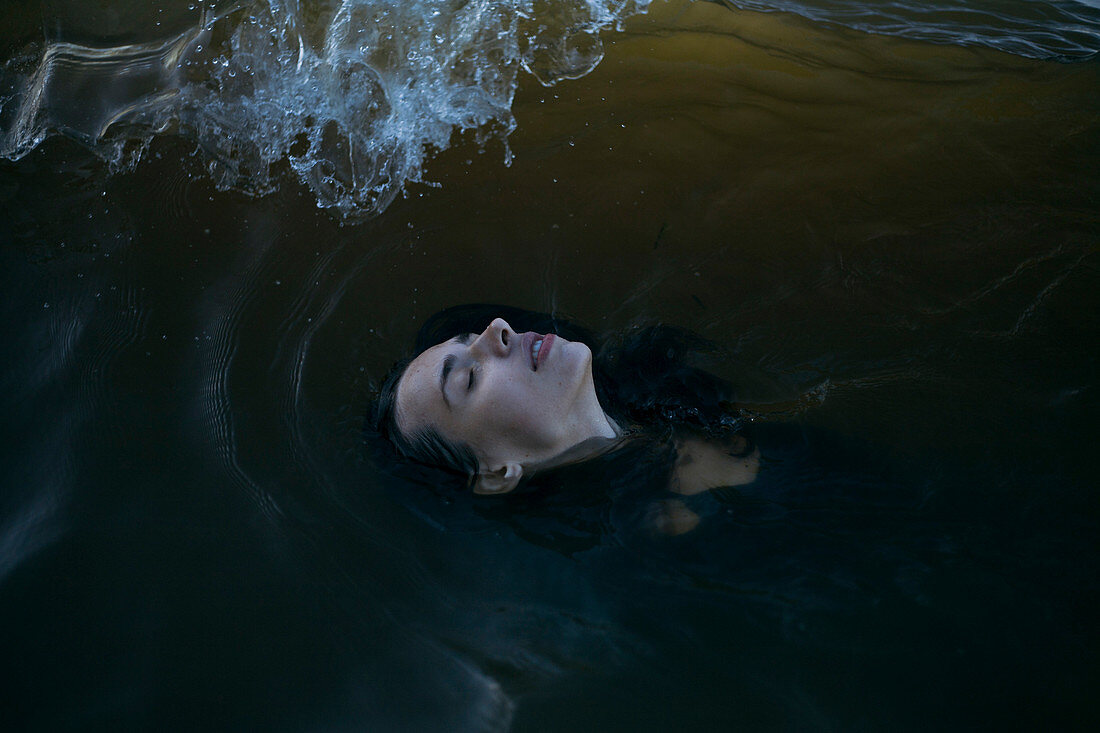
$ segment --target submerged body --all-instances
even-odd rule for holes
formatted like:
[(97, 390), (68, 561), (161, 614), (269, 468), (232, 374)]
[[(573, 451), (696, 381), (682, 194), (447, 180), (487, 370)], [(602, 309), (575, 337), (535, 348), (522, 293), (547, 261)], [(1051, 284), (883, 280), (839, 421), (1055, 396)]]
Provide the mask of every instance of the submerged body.
[[(398, 438), (399, 451), (422, 462), (465, 470), (476, 494), (504, 494), (517, 488), (523, 481), (555, 468), (579, 464), (619, 449), (652, 426), (640, 420), (615, 419), (597, 394), (591, 346), (553, 333), (517, 332), (505, 318), (494, 317), (480, 333), (463, 332), (422, 350), (413, 360), (399, 367), (393, 380), (390, 434)], [(672, 442), (674, 458), (668, 470), (667, 491), (688, 497), (718, 487), (752, 483), (759, 468), (759, 452), (743, 437), (728, 430), (715, 434), (685, 425), (671, 425), (667, 436)], [(651, 518), (660, 530), (676, 534), (693, 529), (699, 518), (677, 499), (665, 499), (656, 504)], [(473, 460), (456, 467), (440, 456), (468, 454)], [(444, 445), (427, 459), (419, 445)], [(707, 386), (719, 380), (708, 374), (709, 380), (696, 380)]]
[(426, 350), (409, 364), (397, 387), (397, 428), (409, 436), (430, 426), (448, 440), (468, 444), (478, 458), (479, 469), (475, 492), (500, 493), (515, 488), (521, 478), (552, 463), (569, 450), (589, 441), (616, 438), (620, 433), (601, 407), (594, 391), (591, 350), (585, 344), (531, 332), (517, 334), (505, 320), (496, 317), (481, 334), (463, 334)]

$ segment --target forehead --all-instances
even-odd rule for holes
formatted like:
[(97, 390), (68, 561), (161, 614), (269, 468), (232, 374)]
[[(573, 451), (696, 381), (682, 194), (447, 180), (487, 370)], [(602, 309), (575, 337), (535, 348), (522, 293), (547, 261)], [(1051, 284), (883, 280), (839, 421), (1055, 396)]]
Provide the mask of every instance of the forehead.
[(453, 341), (448, 341), (427, 349), (410, 362), (398, 383), (396, 393), (396, 419), (398, 428), (405, 434), (426, 424), (439, 424), (446, 409), (440, 390), (439, 377), (442, 367), (442, 361), (453, 349)]

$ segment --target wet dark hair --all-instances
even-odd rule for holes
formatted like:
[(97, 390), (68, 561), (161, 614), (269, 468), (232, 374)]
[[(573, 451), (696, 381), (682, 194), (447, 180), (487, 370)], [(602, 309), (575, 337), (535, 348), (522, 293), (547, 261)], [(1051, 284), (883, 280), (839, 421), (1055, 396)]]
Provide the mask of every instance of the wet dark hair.
[(374, 421), (378, 434), (390, 443), (399, 456), (425, 465), (439, 467), (457, 475), (472, 477), (479, 470), (479, 463), (472, 449), (467, 444), (446, 440), (439, 431), (431, 427), (421, 428), (408, 436), (399, 429), (396, 422), (396, 397), (398, 382), (415, 356), (399, 361), (390, 371), (383, 382), (375, 408)]
[(592, 350), (594, 383), (601, 406), (623, 429), (667, 433), (679, 427), (714, 436), (727, 435), (740, 429), (741, 421), (729, 383), (702, 367), (701, 362), (722, 354), (714, 344), (684, 329), (665, 325), (639, 325), (601, 339), (565, 317), (494, 304), (472, 304), (450, 307), (428, 318), (417, 334), (412, 356), (398, 362), (385, 377), (372, 413), (373, 431), (384, 439), (400, 457), (444, 470), (470, 481), (480, 466), (470, 446), (445, 439), (436, 429), (426, 428), (406, 436), (396, 425), (396, 388), (409, 363), (425, 350), (459, 335), (482, 332), (494, 318), (503, 317), (516, 332), (554, 333), (572, 341), (584, 342)]

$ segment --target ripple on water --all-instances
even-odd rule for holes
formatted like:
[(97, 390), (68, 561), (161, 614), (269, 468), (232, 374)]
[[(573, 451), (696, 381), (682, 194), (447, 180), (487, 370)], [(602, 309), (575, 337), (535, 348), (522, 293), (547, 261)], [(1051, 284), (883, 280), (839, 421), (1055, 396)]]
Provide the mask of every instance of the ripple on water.
[[(301, 6), (296, 3), (238, 2), (225, 7), (193, 4), (165, 27), (165, 37), (150, 39), (148, 31), (94, 36), (98, 16), (70, 9), (65, 17), (46, 17), (42, 24), (61, 28), (53, 37), (34, 42), (0, 70), (0, 87), (7, 95), (0, 104), (0, 156), (18, 160), (54, 134), (81, 141), (115, 168), (134, 166), (145, 154), (152, 138), (163, 133), (181, 134), (203, 151), (210, 177), (220, 186), (266, 195), (288, 171), (310, 189), (319, 204), (356, 219), (383, 212), (410, 183), (424, 182), (424, 165), (433, 152), (450, 148), (455, 132), (472, 131), (483, 149), (491, 140), (503, 143), (505, 164), (512, 160), (507, 140), (517, 125), (512, 108), (522, 69), (546, 86), (588, 75), (604, 58), (602, 35), (650, 7), (649, 0), (505, 0), (452, 4), (429, 1), (344, 0), (337, 4)], [(818, 22), (938, 43), (985, 46), (1028, 57), (1082, 59), (1100, 52), (1100, 8), (1066, 0), (1001, 2), (992, 0), (835, 3), (818, 0), (717, 0), (734, 11), (791, 12)], [(121, 17), (145, 17), (122, 0), (109, 3)]]
[(249, 305), (258, 297), (265, 254), (271, 243), (262, 237), (252, 237), (248, 243), (242, 243), (240, 275), (228, 277), (221, 282), (206, 288), (196, 308), (196, 313), (202, 324), (202, 331), (210, 336), (203, 344), (199, 404), (207, 434), (203, 436), (205, 442), (211, 443), (234, 484), (253, 500), (267, 518), (274, 522), (283, 513), (273, 496), (251, 477), (239, 457), (236, 425), (230, 380), (241, 340), (242, 319)]
[[(0, 527), (0, 584), (25, 561), (53, 543), (64, 533), (64, 527), (61, 515), (63, 504), (62, 496), (66, 491), (40, 486), (36, 495), (14, 511), (6, 511), (7, 518)], [(68, 475), (61, 478), (71, 478), (71, 471), (66, 471)]]
[(167, 131), (183, 133), (205, 151), (213, 178), (221, 187), (270, 193), (288, 166), (313, 192), (319, 204), (358, 217), (382, 212), (409, 182), (420, 181), (429, 149), (447, 149), (454, 131), (477, 130), (482, 143), (504, 138), (516, 126), (510, 108), (521, 66), (547, 84), (588, 73), (603, 57), (599, 32), (648, 7), (648, 0), (531, 3), (499, 0), (445, 5), (433, 0), (396, 3), (373, 0), (345, 0), (334, 7), (301, 7), (296, 3), (238, 3), (222, 9), (205, 6), (192, 25), (170, 37), (116, 45), (90, 45), (82, 32), (48, 40), (29, 70), (25, 58), (4, 68), (3, 86), (14, 92), (0, 108), (0, 155), (17, 160), (54, 134), (78, 139), (116, 167), (134, 165), (154, 135)]

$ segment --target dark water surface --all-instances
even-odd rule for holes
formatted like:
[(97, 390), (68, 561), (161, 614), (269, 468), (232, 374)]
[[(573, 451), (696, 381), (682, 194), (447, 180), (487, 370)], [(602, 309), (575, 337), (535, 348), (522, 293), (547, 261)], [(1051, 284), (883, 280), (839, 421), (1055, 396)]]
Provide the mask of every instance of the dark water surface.
[[(153, 128), (149, 116), (104, 129), (95, 86), (56, 87), (51, 104), (90, 126), (62, 125), (0, 164), (0, 649), (4, 729), (552, 730), (766, 730), (1091, 729), (1100, 719), (1097, 701), (1097, 345), (1100, 305), (1100, 67), (1095, 56), (1029, 58), (988, 48), (876, 35), (795, 16), (673, 1), (607, 27), (591, 73), (547, 87), (523, 70), (481, 117), (497, 134), (457, 133), (428, 153), (378, 217), (361, 215), (390, 194), (326, 201), (326, 187), (281, 157), (264, 185), (225, 176), (233, 147), (210, 146), (195, 117)], [(600, 330), (653, 320), (688, 326), (730, 349), (723, 371), (757, 414), (764, 467), (756, 485), (701, 498), (702, 527), (678, 539), (652, 537), (600, 486), (562, 501), (484, 502), (449, 496), (372, 466), (360, 443), (363, 412), (376, 384), (431, 312), (466, 301), (495, 301), (568, 314)], [(5, 52), (32, 74), (56, 4), (10, 13)], [(85, 25), (84, 46), (153, 42), (103, 29)], [(432, 134), (418, 132), (390, 150), (420, 150)], [(246, 114), (234, 132), (274, 133)], [(1090, 3), (1052, 3), (1079, 13), (1087, 37)], [(338, 4), (301, 5), (303, 19)]]

